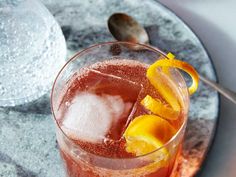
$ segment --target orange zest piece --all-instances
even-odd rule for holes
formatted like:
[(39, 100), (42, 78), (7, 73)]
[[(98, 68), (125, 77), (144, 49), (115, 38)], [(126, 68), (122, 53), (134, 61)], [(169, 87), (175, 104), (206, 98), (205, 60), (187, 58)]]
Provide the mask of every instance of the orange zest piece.
[(156, 62), (149, 67), (147, 71), (147, 77), (152, 85), (154, 86), (161, 95), (174, 110), (178, 112), (180, 111), (180, 104), (177, 98), (177, 93), (176, 95), (175, 91), (178, 90), (177, 86), (170, 77), (163, 72), (157, 70), (159, 66), (159, 63), (156, 63), (160, 61), (165, 61), (168, 59), (161, 59), (163, 60), (159, 60)]
[(175, 55), (170, 52), (167, 54), (167, 57), (170, 59), (174, 59), (175, 57)]
[[(167, 59), (168, 58), (169, 59), (173, 59), (176, 57), (171, 53), (169, 52), (166, 56), (168, 57), (166, 58), (160, 57), (159, 59)], [(163, 67), (162, 70), (164, 73), (170, 76), (169, 69), (169, 67)]]
[(172, 120), (176, 120), (178, 117), (180, 112), (178, 111), (173, 110), (172, 108), (167, 105), (164, 105), (159, 99), (155, 99), (148, 95), (141, 101), (141, 103), (145, 108), (149, 110), (154, 114), (158, 115), (164, 118)]
[[(184, 71), (190, 75), (192, 79), (192, 84), (189, 88), (189, 93), (192, 94), (196, 91), (198, 87), (199, 77), (197, 71), (189, 64), (185, 62), (178, 60), (174, 59), (168, 60), (170, 59), (162, 59), (157, 61), (149, 67), (147, 72), (147, 76), (149, 79), (151, 83), (153, 79), (152, 76), (155, 75), (153, 74), (158, 72), (154, 71), (159, 67), (172, 67), (180, 69)], [(154, 87), (156, 85), (155, 83)], [(157, 88), (158, 90), (160, 89), (158, 88)]]

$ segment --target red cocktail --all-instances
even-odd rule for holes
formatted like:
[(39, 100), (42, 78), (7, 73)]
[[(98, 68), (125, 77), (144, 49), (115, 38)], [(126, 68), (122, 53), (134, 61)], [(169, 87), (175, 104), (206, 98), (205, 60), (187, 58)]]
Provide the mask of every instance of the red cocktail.
[[(169, 69), (165, 66), (165, 71), (157, 71), (164, 74), (158, 75), (159, 81), (163, 85), (158, 90), (146, 75), (149, 64), (158, 59), (167, 57), (162, 52), (147, 46), (139, 45), (144, 49), (141, 51), (132, 50), (139, 44), (133, 44), (118, 42), (116, 43), (107, 43), (94, 46), (79, 53), (68, 62), (60, 72), (54, 84), (52, 95), (52, 106), (53, 112), (57, 125), (57, 138), (61, 155), (66, 169), (67, 176), (72, 177), (91, 177), (95, 176), (110, 177), (126, 176), (167, 177), (171, 176), (176, 159), (181, 150), (181, 144), (186, 124), (189, 101), (188, 91), (185, 83), (179, 72), (174, 69)], [(176, 112), (176, 104), (178, 104), (178, 112)], [(159, 104), (161, 108), (156, 108)]]

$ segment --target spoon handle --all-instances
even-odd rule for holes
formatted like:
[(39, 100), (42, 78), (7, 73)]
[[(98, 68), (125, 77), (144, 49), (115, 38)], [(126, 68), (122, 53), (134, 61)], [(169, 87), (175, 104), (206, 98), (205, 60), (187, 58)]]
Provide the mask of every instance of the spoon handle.
[(234, 92), (214, 82), (202, 76), (200, 76), (200, 80), (202, 81), (213, 88), (214, 89), (220, 93), (225, 97), (231, 101), (235, 104), (236, 104), (236, 92)]

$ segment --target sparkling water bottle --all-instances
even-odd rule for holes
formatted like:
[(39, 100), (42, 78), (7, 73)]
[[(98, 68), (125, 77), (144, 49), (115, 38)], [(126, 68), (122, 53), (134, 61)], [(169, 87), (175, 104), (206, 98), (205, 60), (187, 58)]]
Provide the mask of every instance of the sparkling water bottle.
[(66, 46), (64, 37), (58, 24), (48, 10), (39, 2), (35, 0), (0, 0), (0, 106), (13, 106), (26, 103), (36, 99), (48, 92), (52, 85), (52, 81), (55, 79), (56, 75), (65, 62), (66, 52)]

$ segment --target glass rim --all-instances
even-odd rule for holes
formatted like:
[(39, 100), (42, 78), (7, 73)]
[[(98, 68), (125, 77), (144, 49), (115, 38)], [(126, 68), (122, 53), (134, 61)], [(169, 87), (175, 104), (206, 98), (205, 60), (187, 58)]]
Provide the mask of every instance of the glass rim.
[[(59, 71), (53, 83), (52, 90), (50, 96), (51, 111), (53, 116), (54, 121), (55, 121), (57, 126), (65, 137), (75, 145), (79, 147), (86, 153), (99, 158), (110, 160), (132, 160), (137, 159), (148, 156), (166, 147), (174, 141), (185, 128), (185, 126), (187, 123), (188, 116), (189, 106), (187, 108), (187, 114), (183, 121), (182, 125), (180, 127), (177, 131), (171, 138), (170, 140), (169, 140), (160, 147), (152, 151), (145, 154), (133, 157), (124, 157), (120, 158), (114, 157), (107, 157), (99, 155), (89, 152), (84, 149), (79, 145), (74, 143), (73, 140), (75, 139), (70, 138), (62, 129), (56, 117), (54, 110), (53, 103), (53, 99), (54, 89), (58, 79), (61, 74), (64, 70), (66, 66), (85, 52), (89, 51), (91, 49), (99, 47), (97, 46), (102, 46), (116, 44), (136, 45), (142, 46), (143, 48), (162, 55), (169, 59), (170, 59), (165, 52), (164, 52), (158, 48), (149, 45), (137, 43), (133, 43), (121, 41), (108, 41), (110, 42), (105, 42), (94, 44), (86, 48), (79, 51), (70, 58)], [(184, 87), (186, 88), (188, 96), (188, 105), (190, 101), (189, 96), (188, 88), (184, 79), (181, 73), (177, 70), (176, 71), (180, 76), (182, 81), (184, 81)]]

